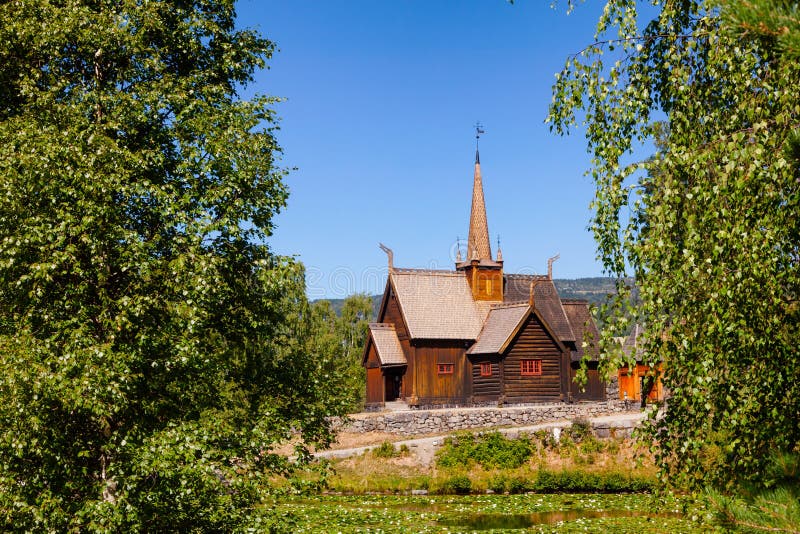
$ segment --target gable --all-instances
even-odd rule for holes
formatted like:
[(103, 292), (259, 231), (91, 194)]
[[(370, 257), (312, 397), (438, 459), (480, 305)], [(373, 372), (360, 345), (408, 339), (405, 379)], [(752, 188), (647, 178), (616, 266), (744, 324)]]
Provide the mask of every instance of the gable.
[(471, 354), (498, 354), (502, 352), (519, 327), (521, 322), (530, 312), (529, 306), (525, 304), (492, 307), (490, 311), (477, 341), (466, 353)]
[(391, 283), (391, 280), (387, 280), (385, 291), (380, 306), (376, 323), (384, 323), (393, 325), (400, 340), (406, 340), (409, 338), (408, 329), (404, 318), (396, 295)]
[(553, 281), (545, 276), (539, 275), (506, 274), (505, 281), (504, 302), (508, 303), (524, 301), (528, 302), (530, 298), (530, 286), (532, 282), (536, 281), (534, 292), (534, 301), (537, 309), (555, 333), (561, 343), (575, 342), (575, 337)]
[[(562, 304), (565, 311), (575, 337), (575, 343), (576, 349), (573, 353), (572, 360), (579, 361), (586, 355), (590, 360), (595, 361), (598, 359), (599, 350), (597, 344), (599, 341), (599, 332), (589, 310), (588, 301), (583, 300), (563, 299)], [(584, 348), (583, 345), (584, 341), (589, 345)]]
[(522, 350), (527, 352), (529, 349), (533, 348), (537, 351), (545, 350), (551, 348), (553, 353), (560, 353), (566, 351), (566, 347), (558, 338), (556, 334), (544, 318), (538, 309), (533, 308), (526, 316), (519, 326), (514, 334), (513, 338), (508, 341), (503, 352), (509, 354), (514, 351), (518, 352)]

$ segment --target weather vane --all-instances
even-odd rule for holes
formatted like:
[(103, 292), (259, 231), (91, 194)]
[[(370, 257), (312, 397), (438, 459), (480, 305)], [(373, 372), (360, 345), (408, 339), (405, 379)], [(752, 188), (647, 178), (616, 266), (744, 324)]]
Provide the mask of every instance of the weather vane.
[(485, 134), (485, 129), (484, 131), (482, 125), (479, 120), (475, 125), (476, 133), (476, 151), (478, 148), (480, 135)]

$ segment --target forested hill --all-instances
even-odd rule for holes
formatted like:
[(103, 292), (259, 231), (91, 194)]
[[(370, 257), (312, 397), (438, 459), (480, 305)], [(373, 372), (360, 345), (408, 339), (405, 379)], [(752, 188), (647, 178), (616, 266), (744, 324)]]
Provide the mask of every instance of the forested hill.
[(599, 304), (604, 301), (607, 295), (615, 292), (614, 279), (606, 277), (595, 277), (593, 278), (565, 279), (554, 279), (553, 281), (562, 299), (584, 299), (593, 304)]
[[(584, 299), (593, 304), (598, 304), (602, 302), (608, 294), (614, 292), (614, 279), (605, 277), (595, 277), (593, 278), (565, 279), (554, 279), (554, 283), (558, 291), (561, 298), (578, 299)], [(377, 317), (378, 309), (383, 294), (372, 295), (373, 307), (373, 317)], [(337, 314), (339, 314), (345, 299), (328, 299), (332, 305)]]

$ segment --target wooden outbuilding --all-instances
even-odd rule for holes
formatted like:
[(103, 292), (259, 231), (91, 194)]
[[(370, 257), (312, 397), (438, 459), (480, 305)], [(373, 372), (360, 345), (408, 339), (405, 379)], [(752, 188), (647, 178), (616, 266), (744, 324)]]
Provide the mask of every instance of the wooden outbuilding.
[(642, 402), (644, 396), (645, 402), (654, 402), (663, 401), (665, 397), (664, 387), (661, 379), (662, 371), (661, 364), (654, 367), (643, 363), (641, 341), (644, 331), (640, 324), (636, 324), (630, 334), (623, 342), (623, 351), (627, 357), (633, 357), (636, 361), (636, 366), (630, 369), (627, 365), (618, 370), (619, 390), (619, 399)]
[[(485, 207), (479, 156), (476, 152), (467, 254), (463, 260), (459, 251), (454, 270), (395, 269), (391, 251), (382, 246), (389, 255), (389, 273), (376, 323), (371, 323), (362, 359), (367, 371), (367, 408), (376, 409), (388, 401), (402, 400), (413, 406), (444, 406), (544, 402), (605, 399), (605, 385), (597, 378), (596, 353), (582, 347), (583, 341), (597, 340), (597, 332), (586, 301), (560, 299), (552, 279), (552, 269), (545, 275), (508, 274), (503, 271), (502, 251), (492, 256)], [(583, 392), (573, 383), (576, 367), (585, 354), (589, 362), (589, 380)]]

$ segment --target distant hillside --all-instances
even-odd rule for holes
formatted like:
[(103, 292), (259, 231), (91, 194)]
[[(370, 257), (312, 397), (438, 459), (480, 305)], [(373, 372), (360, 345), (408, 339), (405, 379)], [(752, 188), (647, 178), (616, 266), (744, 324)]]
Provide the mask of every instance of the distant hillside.
[[(576, 299), (583, 299), (587, 300), (592, 304), (599, 304), (605, 299), (607, 295), (615, 291), (614, 284), (614, 279), (605, 277), (595, 277), (593, 278), (565, 279), (554, 279), (554, 283), (558, 291), (561, 298)], [(377, 316), (382, 294), (372, 295), (373, 307), (373, 318)], [(328, 299), (337, 314), (339, 314), (345, 299)]]
[(604, 301), (608, 294), (615, 293), (614, 279), (606, 277), (596, 277), (592, 278), (566, 279), (554, 279), (553, 281), (562, 299), (583, 299), (587, 300), (592, 304), (599, 304)]

